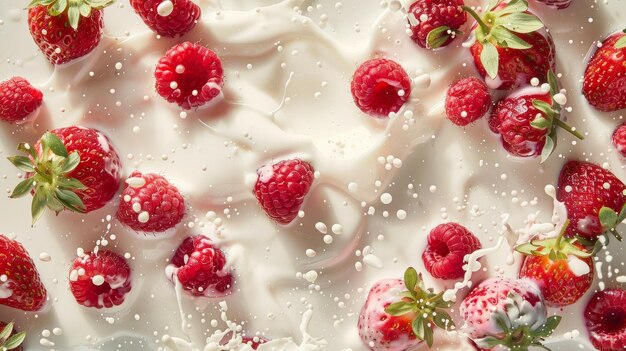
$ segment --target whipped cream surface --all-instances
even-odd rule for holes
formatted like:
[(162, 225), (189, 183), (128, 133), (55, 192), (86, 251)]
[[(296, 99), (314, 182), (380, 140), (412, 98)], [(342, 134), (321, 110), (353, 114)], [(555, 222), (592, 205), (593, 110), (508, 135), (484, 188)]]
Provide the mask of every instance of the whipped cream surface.
[[(398, 1), (320, 0), (199, 0), (203, 15), (195, 28), (181, 39), (159, 38), (146, 27), (127, 2), (121, 0), (105, 10), (105, 34), (99, 46), (86, 58), (53, 68), (35, 46), (28, 31), (26, 1), (7, 1), (0, 16), (0, 80), (20, 75), (44, 92), (44, 103), (35, 121), (20, 126), (0, 125), (0, 158), (12, 156), (19, 141), (35, 142), (46, 130), (71, 125), (95, 128), (106, 134), (122, 158), (124, 177), (134, 169), (162, 174), (178, 187), (189, 206), (183, 222), (167, 234), (147, 235), (124, 228), (114, 217), (119, 196), (103, 208), (86, 215), (71, 213), (47, 214), (31, 228), (29, 197), (11, 201), (7, 195), (21, 177), (8, 161), (0, 162), (0, 186), (7, 194), (0, 198), (1, 233), (13, 235), (32, 255), (50, 297), (45, 311), (28, 313), (0, 306), (0, 320), (12, 320), (27, 333), (26, 350), (250, 350), (248, 346), (219, 347), (222, 337), (259, 336), (273, 341), (258, 348), (266, 350), (366, 350), (357, 333), (357, 318), (371, 285), (381, 279), (401, 278), (407, 265), (425, 273), (421, 257), (429, 230), (441, 222), (458, 221), (479, 237), (486, 254), (460, 286), (424, 275), (427, 285), (452, 292), (450, 298), (460, 302), (470, 286), (492, 275), (516, 276), (521, 259), (509, 249), (519, 235), (556, 232), (562, 220), (543, 188), (556, 182), (561, 165), (569, 158), (587, 160), (607, 167), (624, 180), (623, 161), (610, 142), (610, 135), (622, 118), (622, 112), (602, 113), (590, 107), (581, 94), (581, 78), (592, 46), (622, 25), (626, 10), (623, 0), (575, 1), (568, 10), (558, 11), (531, 2), (531, 8), (546, 23), (557, 47), (557, 72), (567, 97), (567, 120), (586, 136), (582, 142), (561, 131), (556, 152), (547, 162), (509, 157), (484, 118), (463, 129), (446, 120), (443, 104), (448, 85), (457, 78), (476, 74), (462, 36), (443, 50), (430, 51), (417, 47), (407, 34), (405, 4)], [(183, 41), (199, 42), (219, 54), (225, 69), (223, 97), (203, 110), (185, 111), (156, 95), (153, 72), (157, 62), (171, 46)], [(234, 269), (236, 282), (232, 294), (218, 299), (192, 298), (176, 289), (164, 273), (174, 251), (186, 236), (205, 234), (220, 245)], [(78, 251), (92, 251), (95, 247), (112, 250), (126, 257), (132, 269), (132, 289), (120, 307), (98, 310), (77, 305), (69, 289), (69, 268)], [(257, 204), (252, 192), (258, 168), (269, 162), (296, 156), (311, 162), (317, 175), (299, 217), (288, 226), (274, 225)], [(350, 80), (359, 63), (379, 55), (400, 62), (412, 79), (411, 98), (398, 114), (388, 119), (374, 119), (360, 112), (350, 96)], [(565, 317), (546, 345), (553, 350), (593, 350), (586, 335), (581, 309), (594, 289), (622, 285), (626, 274), (622, 266), (626, 256), (616, 242), (598, 256), (594, 286), (576, 305), (553, 311)], [(437, 330), (436, 350), (473, 350), (464, 337)], [(0, 296), (12, 293), (0, 282)], [(460, 325), (456, 303), (453, 316)]]

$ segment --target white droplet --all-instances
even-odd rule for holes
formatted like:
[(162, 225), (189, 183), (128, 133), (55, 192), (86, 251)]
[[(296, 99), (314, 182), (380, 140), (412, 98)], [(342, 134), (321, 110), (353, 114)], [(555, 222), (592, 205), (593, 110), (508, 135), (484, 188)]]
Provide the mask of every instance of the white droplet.
[(164, 17), (169, 16), (173, 11), (174, 5), (171, 0), (166, 0), (162, 2), (157, 6), (157, 12), (160, 16)]
[(96, 275), (92, 277), (92, 283), (97, 286), (101, 286), (105, 281), (104, 277), (101, 275)]
[(145, 185), (146, 184), (146, 180), (142, 177), (133, 177), (126, 179), (126, 183), (131, 187), (135, 188), (139, 188)]
[(138, 215), (138, 220), (140, 223), (144, 223), (148, 222), (150, 217), (148, 212), (144, 211)]
[(311, 283), (314, 283), (318, 277), (318, 273), (314, 270), (310, 270), (312, 271), (309, 271), (304, 274), (304, 278)]
[(383, 193), (380, 197), (380, 201), (384, 204), (390, 204), (392, 201), (392, 195), (388, 193)]

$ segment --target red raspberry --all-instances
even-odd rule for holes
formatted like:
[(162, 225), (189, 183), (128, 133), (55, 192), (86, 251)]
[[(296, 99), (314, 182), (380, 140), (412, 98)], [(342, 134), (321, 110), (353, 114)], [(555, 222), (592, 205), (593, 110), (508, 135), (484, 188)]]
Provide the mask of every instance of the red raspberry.
[(185, 290), (196, 296), (218, 297), (227, 295), (233, 284), (233, 279), (231, 269), (226, 267), (226, 258), (224, 252), (216, 247), (207, 236), (192, 236), (185, 239), (178, 248), (171, 260), (174, 268), (168, 275), (173, 280), (173, 274), (176, 274), (177, 279)]
[(84, 256), (76, 258), (71, 266), (69, 275), (70, 285), (70, 289), (75, 298), (78, 303), (87, 307), (98, 308), (110, 308), (122, 304), (127, 293), (131, 291), (131, 270), (125, 259), (121, 256), (111, 251), (105, 250), (101, 250), (96, 253), (92, 252), (86, 252)]
[(555, 8), (559, 10), (569, 7), (572, 2), (572, 0), (536, 0), (537, 2), (542, 3), (548, 6)]
[(459, 224), (450, 222), (439, 225), (432, 229), (427, 239), (428, 245), (422, 256), (423, 261), (426, 269), (433, 277), (443, 279), (455, 279), (462, 278), (466, 272), (463, 269), (464, 257), (481, 248), (480, 240), (467, 229)]
[(159, 5), (164, 2), (161, 0), (131, 0), (130, 3), (137, 14), (141, 17), (145, 24), (158, 34), (162, 36), (172, 37), (181, 36), (190, 31), (196, 24), (201, 14), (201, 8), (192, 1), (188, 0), (170, 0), (173, 5), (171, 12), (166, 15), (159, 14), (158, 9)]
[(117, 212), (117, 218), (124, 224), (136, 231), (149, 232), (163, 232), (177, 225), (182, 219), (185, 213), (185, 203), (183, 198), (176, 187), (171, 184), (163, 177), (159, 175), (150, 173), (145, 175), (138, 171), (133, 171), (127, 180)]
[(253, 350), (257, 350), (258, 347), (262, 344), (266, 343), (268, 340), (261, 337), (243, 337), (242, 339), (242, 343), (245, 344), (250, 345), (250, 346)]
[(365, 113), (374, 117), (383, 118), (388, 117), (391, 112), (398, 112), (402, 106), (409, 98), (411, 90), (410, 78), (401, 66), (394, 61), (386, 59), (372, 59), (362, 64), (355, 72), (351, 84), (351, 90), (354, 101), (358, 108)]
[(446, 112), (448, 119), (458, 126), (465, 126), (475, 121), (484, 115), (489, 109), (493, 103), (487, 87), (482, 81), (474, 77), (459, 79), (451, 85), (447, 92), (445, 104)]
[(169, 102), (176, 103), (184, 109), (193, 109), (204, 105), (218, 96), (222, 94), (223, 76), (223, 70), (221, 61), (215, 53), (202, 45), (184, 42), (171, 48), (159, 61), (155, 71), (156, 89), (159, 94)]
[(40, 107), (42, 103), (43, 95), (41, 91), (34, 87), (25, 79), (21, 77), (14, 77), (1, 83), (0, 84), (0, 120), (15, 124), (23, 123), (36, 117), (35, 111)]
[(262, 167), (257, 171), (258, 177), (254, 190), (255, 195), (259, 203), (268, 216), (280, 224), (288, 224), (297, 216), (305, 197), (309, 191), (314, 179), (314, 171), (311, 165), (307, 162), (297, 159), (292, 159), (278, 162), (272, 165), (266, 165)]
[[(421, 47), (428, 48), (447, 46), (455, 38), (446, 32), (442, 32), (438, 42), (434, 42), (428, 43), (428, 36), (431, 31), (440, 27), (448, 27), (450, 31), (457, 32), (467, 19), (467, 15), (461, 7), (464, 5), (463, 0), (418, 0), (411, 5), (408, 12), (409, 19), (409, 24), (412, 32), (411, 39)], [(428, 17), (425, 21), (421, 20), (422, 16)]]
[(624, 157), (626, 157), (626, 123), (625, 123), (617, 127), (612, 136), (612, 141), (618, 152)]
[(626, 291), (621, 289), (608, 289), (597, 293), (592, 297), (585, 309), (584, 315), (587, 328), (591, 342), (595, 348), (601, 351), (617, 351), (626, 349)]

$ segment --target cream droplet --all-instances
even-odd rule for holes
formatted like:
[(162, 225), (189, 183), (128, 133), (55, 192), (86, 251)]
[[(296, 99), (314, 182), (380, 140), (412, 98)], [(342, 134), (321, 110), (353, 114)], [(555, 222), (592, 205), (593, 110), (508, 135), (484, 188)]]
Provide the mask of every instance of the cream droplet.
[(162, 2), (157, 6), (157, 12), (160, 16), (164, 17), (169, 16), (173, 11), (174, 5), (171, 0), (166, 0)]
[(105, 281), (104, 277), (101, 275), (96, 275), (92, 277), (92, 283), (97, 286), (101, 286)]

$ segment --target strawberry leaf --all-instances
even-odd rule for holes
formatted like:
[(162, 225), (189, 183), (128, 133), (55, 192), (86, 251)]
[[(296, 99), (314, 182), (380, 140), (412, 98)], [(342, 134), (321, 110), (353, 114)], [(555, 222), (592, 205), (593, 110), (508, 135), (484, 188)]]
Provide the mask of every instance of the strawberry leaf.
[(522, 39), (514, 34), (503, 26), (495, 26), (491, 31), (491, 36), (498, 42), (499, 46), (504, 47), (515, 49), (527, 49), (533, 47)]
[(615, 48), (617, 49), (621, 49), (626, 47), (626, 36), (622, 36), (615, 44)]
[(46, 201), (47, 195), (43, 188), (38, 189), (33, 196), (31, 207), (31, 213), (33, 220), (32, 225), (40, 218), (43, 213), (46, 206)]
[(48, 9), (49, 14), (52, 16), (58, 16), (62, 14), (65, 10), (67, 6), (67, 0), (56, 0)]
[(36, 180), (32, 177), (30, 177), (20, 182), (14, 189), (11, 195), (10, 194), (10, 198), (19, 198), (29, 193), (34, 187), (34, 180)]
[(73, 29), (76, 30), (78, 29), (78, 25), (80, 20), (80, 10), (79, 6), (76, 6), (72, 4), (68, 9), (67, 13), (68, 21), (68, 22)]
[(553, 110), (551, 105), (546, 102), (542, 100), (536, 99), (535, 98), (532, 102), (533, 106), (544, 114), (544, 116), (551, 119), (555, 113), (555, 111)]
[(498, 72), (498, 67), (499, 55), (497, 49), (493, 44), (489, 42), (484, 42), (482, 51), (480, 55), (480, 59), (487, 73), (491, 79), (496, 79)]
[(502, 0), (490, 0), (486, 9), (485, 8), (485, 12), (490, 11), (496, 7), (498, 6), (501, 1)]
[(560, 324), (562, 317), (560, 316), (555, 316), (557, 315), (548, 317), (546, 321), (542, 326), (535, 330), (533, 334), (538, 337), (547, 337), (551, 335), (558, 326)]
[(32, 157), (34, 159), (38, 158), (37, 157), (35, 150), (30, 146), (30, 144), (21, 142), (23, 143), (18, 144), (17, 150), (26, 153)]
[(78, 165), (80, 162), (80, 157), (78, 153), (79, 152), (73, 151), (67, 158), (63, 160), (63, 164), (60, 168), (60, 172), (64, 174), (68, 173), (75, 169)]
[(415, 304), (406, 302), (404, 301), (399, 301), (389, 305), (385, 308), (385, 312), (390, 315), (393, 316), (398, 316), (406, 314), (413, 311), (415, 306)]
[(79, 11), (81, 16), (84, 17), (88, 17), (91, 13), (91, 11), (92, 7), (85, 3), (81, 3), (79, 7)]
[(423, 340), (427, 343), (428, 347), (431, 348), (434, 342), (434, 335), (432, 327), (429, 324), (427, 320), (425, 320), (423, 324), (424, 324), (424, 336)]
[(447, 26), (440, 26), (430, 31), (427, 36), (427, 46), (434, 49), (442, 46), (451, 36), (447, 33), (452, 29)]
[(425, 336), (425, 328), (424, 324), (425, 320), (422, 316), (418, 316), (413, 320), (412, 324), (412, 328), (413, 332), (418, 339), (423, 340), (424, 340)]
[(22, 171), (27, 172), (34, 172), (34, 168), (31, 159), (25, 156), (11, 156), (13, 157), (8, 157), (8, 160), (17, 168)]
[(412, 267), (408, 267), (410, 268), (407, 268), (404, 274), (404, 282), (405, 286), (411, 293), (415, 292), (415, 289), (419, 279), (417, 271)]
[(63, 189), (57, 188), (55, 193), (58, 200), (67, 208), (72, 211), (77, 212), (84, 212), (85, 207), (83, 202), (77, 194), (70, 190)]
[(557, 143), (555, 130), (553, 129), (551, 133), (546, 138), (544, 146), (541, 152), (541, 158), (540, 163), (544, 163), (554, 151), (556, 147)]
[(15, 349), (21, 345), (25, 339), (26, 335), (25, 332), (21, 332), (14, 335), (7, 340), (3, 346), (5, 350), (11, 350)]
[(548, 81), (550, 88), (550, 95), (552, 96), (556, 95), (559, 91), (558, 81), (554, 73), (551, 69), (548, 71), (547, 80)]
[(533, 127), (538, 129), (543, 130), (548, 128), (551, 127), (551, 123), (546, 118), (542, 117), (537, 117), (530, 123)]
[(529, 242), (527, 243), (521, 244), (515, 247), (516, 251), (525, 255), (533, 255), (539, 247)]
[(496, 23), (514, 32), (519, 33), (529, 33), (534, 32), (544, 27), (544, 23), (535, 16), (531, 14), (525, 13), (512, 13), (512, 14), (498, 18)]
[(9, 322), (0, 332), (0, 344), (10, 336), (13, 330), (13, 326), (14, 326), (13, 322)]
[(497, 11), (496, 12), (497, 15), (501, 16), (505, 14), (519, 13), (524, 12), (529, 9), (528, 8), (528, 1), (526, 0), (512, 0), (503, 8)]
[(41, 143), (50, 149), (55, 155), (63, 157), (68, 157), (68, 153), (66, 148), (62, 141), (54, 134), (50, 132), (46, 132), (41, 139)]
[(433, 317), (433, 323), (438, 327), (442, 329), (450, 331), (454, 329), (455, 325), (451, 317), (447, 312), (440, 309), (437, 309)]
[(608, 207), (604, 206), (600, 209), (599, 214), (599, 219), (601, 224), (605, 229), (609, 229), (613, 228), (617, 225), (618, 215), (614, 210)]

